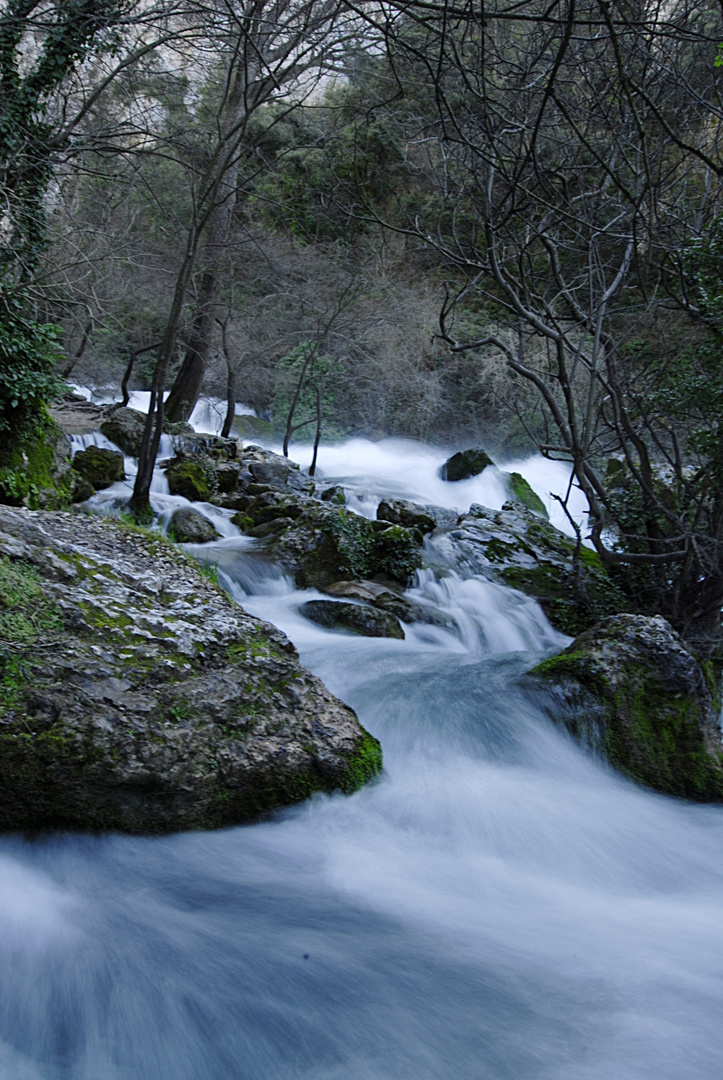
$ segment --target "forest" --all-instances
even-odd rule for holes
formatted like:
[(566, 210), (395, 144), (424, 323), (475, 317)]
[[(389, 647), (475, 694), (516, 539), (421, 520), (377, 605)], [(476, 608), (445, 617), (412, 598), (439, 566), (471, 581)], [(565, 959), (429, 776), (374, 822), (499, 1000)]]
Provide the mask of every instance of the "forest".
[(705, 652), (718, 645), (723, 594), (723, 454), (721, 446), (723, 295), (720, 8), (707, 0), (621, 3), (608, 0), (347, 3), (342, 0), (5, 0), (0, 18), (0, 351), (0, 483), (10, 499), (23, 487), (23, 446), (43, 431), (45, 405), (70, 381), (151, 390), (151, 406), (132, 507), (142, 519), (163, 423), (186, 421), (201, 391), (254, 408), (239, 430), (295, 438), (402, 435), (430, 441), (477, 440), (501, 456), (538, 449), (551, 459), (568, 462), (589, 506), (590, 541), (643, 611), (663, 613)]

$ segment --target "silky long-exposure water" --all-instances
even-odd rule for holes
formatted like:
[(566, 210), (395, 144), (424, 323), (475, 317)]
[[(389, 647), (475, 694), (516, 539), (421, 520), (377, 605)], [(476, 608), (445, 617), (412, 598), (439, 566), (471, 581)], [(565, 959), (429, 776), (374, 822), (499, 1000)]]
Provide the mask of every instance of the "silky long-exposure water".
[[(259, 560), (255, 543), (237, 535), (224, 514), (205, 508), (223, 527), (224, 539), (198, 552), (218, 562), (222, 582), (250, 611), (280, 625), (296, 643), (304, 663), (356, 709), (364, 725), (383, 741), (385, 776), (352, 797), (319, 797), (266, 823), (218, 832), (149, 839), (63, 835), (33, 841), (6, 835), (0, 842), (0, 1077), (9, 1080), (669, 1080), (717, 1080), (721, 1075), (723, 810), (675, 801), (637, 788), (589, 757), (550, 722), (549, 704), (519, 677), (541, 655), (565, 644), (531, 600), (477, 579), (421, 574), (414, 597), (448, 611), (458, 628), (408, 627), (405, 641), (363, 639), (324, 630), (302, 619), (297, 606), (316, 592), (298, 593), (280, 571)], [(396, 493), (424, 498), (426, 450), (419, 448), (419, 472), (407, 482), (374, 470), (374, 459), (394, 451), (383, 445), (368, 454), (359, 444), (341, 449), (327, 473), (341, 479), (348, 458), (348, 489), (373, 501), (394, 481)], [(160, 513), (176, 505), (158, 483), (154, 498)], [(415, 449), (407, 443), (399, 464), (405, 468)]]

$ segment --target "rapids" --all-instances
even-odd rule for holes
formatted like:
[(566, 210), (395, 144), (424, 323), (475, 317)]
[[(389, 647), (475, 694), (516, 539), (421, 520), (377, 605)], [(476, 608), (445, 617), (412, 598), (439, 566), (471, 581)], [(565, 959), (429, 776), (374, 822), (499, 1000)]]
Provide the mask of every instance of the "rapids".
[[(420, 573), (412, 597), (448, 612), (452, 629), (416, 625), (402, 641), (363, 639), (323, 630), (300, 617), (297, 606), (311, 596), (257, 556), (257, 542), (238, 535), (224, 511), (194, 504), (212, 519), (224, 538), (193, 552), (218, 564), (220, 580), (249, 611), (276, 623), (295, 641), (304, 663), (353, 708), (384, 748), (385, 775), (352, 797), (320, 797), (261, 824), (218, 832), (149, 839), (65, 835), (33, 840), (6, 835), (0, 839), (0, 1071), (3, 1080), (718, 1080), (722, 1073), (720, 1019), (723, 1008), (723, 810), (669, 800), (636, 787), (588, 756), (549, 720), (550, 703), (518, 680), (538, 657), (565, 644), (533, 602), (509, 589), (455, 574)], [(435, 471), (445, 452), (409, 443), (359, 441), (325, 450), (321, 466), (368, 514), (383, 494), (442, 502)], [(458, 484), (444, 499), (495, 503), (495, 477)], [(543, 497), (567, 481), (533, 460), (518, 467)], [(164, 521), (185, 500), (168, 495), (159, 475), (152, 502)], [(95, 509), (108, 512), (128, 497), (127, 483), (95, 497)]]

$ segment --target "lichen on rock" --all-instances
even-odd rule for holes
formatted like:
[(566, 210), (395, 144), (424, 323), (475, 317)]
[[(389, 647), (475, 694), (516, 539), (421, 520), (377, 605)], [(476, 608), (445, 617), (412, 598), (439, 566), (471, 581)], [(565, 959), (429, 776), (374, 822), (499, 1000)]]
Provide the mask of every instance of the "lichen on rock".
[[(294, 647), (277, 629), (246, 614), (173, 545), (162, 538), (112, 521), (65, 513), (35, 513), (0, 508), (0, 583), (6, 609), (14, 613), (0, 657), (0, 829), (116, 829), (140, 834), (244, 823), (318, 791), (353, 790), (380, 770), (380, 746), (359, 724), (353, 712), (299, 665)], [(45, 620), (28, 630), (23, 614), (31, 602)]]
[(699, 801), (723, 801), (723, 751), (712, 689), (701, 666), (679, 636), (662, 617), (622, 614), (605, 619), (600, 625), (580, 635), (566, 650), (534, 667), (530, 675), (556, 686), (554, 717), (575, 736), (593, 748), (629, 777), (660, 792)]

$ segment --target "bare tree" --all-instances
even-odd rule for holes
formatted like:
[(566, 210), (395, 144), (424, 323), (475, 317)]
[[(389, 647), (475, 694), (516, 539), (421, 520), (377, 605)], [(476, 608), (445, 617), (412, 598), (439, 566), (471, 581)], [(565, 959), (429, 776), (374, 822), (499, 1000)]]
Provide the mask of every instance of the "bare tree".
[[(713, 60), (723, 30), (719, 11), (705, 2), (682, 0), (666, 6), (644, 0), (632, 6), (598, 0), (545, 5), (526, 0), (520, 4), (414, 3), (389, 6), (369, 16), (388, 41), (390, 69), (401, 87), (424, 71), (433, 95), (433, 111), (419, 118), (443, 207), (437, 220), (409, 219), (404, 227), (438, 252), (463, 285), (449, 285), (440, 314), (440, 335), (453, 352), (496, 349), (504, 355), (510, 372), (531, 384), (544, 402), (552, 426), (542, 452), (569, 462), (590, 506), (591, 541), (606, 564), (640, 567), (637, 581), (651, 607), (665, 612), (692, 639), (710, 643), (719, 637), (723, 584), (723, 501), (709, 463), (697, 457), (660, 405), (673, 358), (637, 356), (634, 341), (655, 319), (673, 318), (663, 284), (676, 252), (688, 246), (720, 212), (722, 106)], [(490, 328), (473, 341), (458, 333), (455, 320), (471, 297), (483, 298), (505, 332)], [(636, 513), (626, 512), (619, 485), (605, 476), (606, 461), (618, 457)]]

